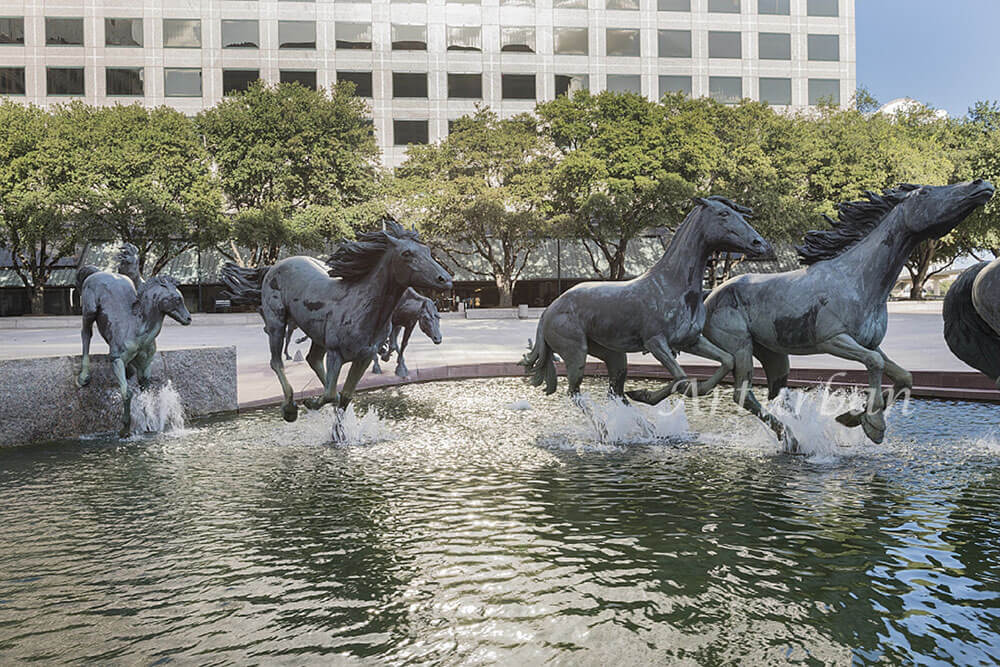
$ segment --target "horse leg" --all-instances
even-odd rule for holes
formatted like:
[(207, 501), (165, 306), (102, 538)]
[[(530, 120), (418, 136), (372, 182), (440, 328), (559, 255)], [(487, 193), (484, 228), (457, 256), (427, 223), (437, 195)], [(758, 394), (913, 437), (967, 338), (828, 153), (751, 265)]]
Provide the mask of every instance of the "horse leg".
[(308, 399), (304, 402), (307, 407), (313, 410), (317, 410), (327, 403), (336, 403), (338, 398), (337, 389), (337, 383), (343, 362), (339, 352), (335, 350), (328, 350), (326, 354), (326, 366), (324, 392), (321, 396)]
[(863, 347), (847, 334), (840, 334), (818, 345), (817, 351), (831, 354), (838, 357), (863, 363), (868, 371), (869, 383), (869, 399), (865, 411), (848, 411), (838, 416), (836, 421), (851, 428), (860, 424), (868, 437), (875, 443), (881, 443), (884, 439), (885, 426), (884, 413), (884, 398), (882, 392), (882, 378), (885, 367), (885, 359), (879, 351)]
[(752, 390), (752, 375), (753, 371), (752, 354), (752, 345), (748, 340), (745, 345), (733, 353), (734, 395), (734, 402), (758, 418), (774, 432), (780, 442), (787, 442), (790, 453), (797, 453), (799, 449), (798, 442), (783, 423), (762, 407)]
[(408, 377), (409, 373), (404, 361), (403, 354), (413, 330), (414, 326), (413, 324), (407, 325), (403, 334), (403, 339), (397, 351), (397, 365), (394, 373), (399, 377), (404, 378)]
[(387, 363), (390, 358), (392, 353), (400, 351), (397, 343), (399, 331), (403, 328), (399, 325), (397, 325), (392, 327), (389, 335), (386, 341), (385, 348), (382, 354), (382, 361)]
[(645, 341), (645, 347), (668, 371), (675, 381), (656, 391), (644, 390), (635, 390), (627, 392), (627, 396), (635, 400), (652, 405), (657, 404), (671, 393), (688, 391), (690, 383), (685, 373), (676, 360), (664, 334), (659, 334)]
[(382, 374), (382, 370), (379, 364), (379, 355), (377, 352), (373, 357), (372, 372), (373, 374), (380, 375)]
[(326, 352), (326, 348), (312, 340), (311, 345), (306, 357), (307, 362), (313, 370), (320, 382), (321, 386), (326, 387), (327, 380), (327, 376), (323, 361)]
[(753, 356), (759, 360), (766, 374), (768, 386), (768, 400), (774, 399), (787, 384), (790, 366), (789, 361), (789, 355), (775, 352), (758, 344), (753, 344)]
[(911, 373), (893, 361), (880, 348), (877, 350), (882, 357), (885, 365), (884, 372), (893, 382), (893, 388), (887, 391), (884, 399), (887, 406), (899, 399), (901, 395), (908, 395), (913, 386), (913, 378)]
[(133, 360), (133, 364), (136, 369), (137, 379), (141, 390), (145, 391), (151, 386), (152, 374), (152, 361), (156, 351), (154, 342), (152, 349), (139, 355)]
[(579, 325), (572, 321), (561, 319), (538, 333), (544, 336), (544, 340), (553, 354), (557, 354), (561, 357), (566, 368), (569, 396), (576, 398), (579, 394), (585, 368), (588, 344), (587, 339)]
[(292, 356), (288, 353), (288, 348), (296, 328), (289, 323), (286, 327), (286, 331), (283, 351), (285, 360), (293, 360)]
[(84, 312), (83, 317), (83, 323), (81, 331), (82, 345), (82, 353), (81, 370), (77, 380), (77, 387), (83, 387), (90, 383), (90, 345), (92, 337), (92, 330), (95, 317), (95, 313)]
[(285, 323), (270, 323), (264, 328), (269, 337), (269, 345), (271, 357), (270, 366), (277, 376), (283, 392), (282, 411), (284, 421), (293, 422), (297, 419), (298, 409), (294, 402), (293, 390), (286, 376), (283, 365), (282, 352), (285, 335)]
[(352, 362), (340, 394), (338, 404), (340, 409), (343, 410), (348, 406), (352, 398), (358, 383), (368, 367), (369, 361), (367, 358), (361, 358)]
[(627, 375), (627, 355), (623, 352), (612, 350), (592, 341), (588, 341), (588, 353), (602, 360), (607, 367), (609, 384), (609, 395), (621, 399), (627, 403), (624, 393), (624, 386)]
[(131, 403), (132, 393), (129, 388), (126, 373), (125, 363), (121, 357), (114, 357), (112, 361), (112, 369), (119, 385), (119, 391), (122, 398), (123, 406), (123, 413), (119, 433), (119, 437), (125, 438), (130, 434), (131, 422)]

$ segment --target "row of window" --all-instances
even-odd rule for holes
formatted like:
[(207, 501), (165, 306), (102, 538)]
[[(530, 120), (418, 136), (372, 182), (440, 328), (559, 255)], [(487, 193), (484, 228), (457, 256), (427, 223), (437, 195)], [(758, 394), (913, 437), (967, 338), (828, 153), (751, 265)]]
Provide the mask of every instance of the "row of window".
[[(144, 67), (107, 67), (105, 71), (106, 96), (144, 96)], [(49, 96), (76, 96), (85, 94), (84, 67), (47, 67), (46, 72), (46, 89)], [(202, 97), (202, 71), (197, 68), (164, 68), (164, 94), (169, 97)], [(428, 98), (428, 73), (393, 72), (392, 77), (392, 98)], [(447, 73), (447, 94), (450, 99), (483, 99), (483, 74)], [(536, 100), (536, 74), (501, 74), (501, 98), (512, 100)], [(792, 105), (792, 79), (760, 77), (759, 82), (759, 100), (774, 105)], [(742, 77), (709, 76), (709, 96), (725, 103), (736, 103), (744, 97)], [(808, 79), (809, 105), (815, 105), (824, 100), (840, 104), (840, 82), (836, 79)], [(223, 95), (243, 91), (260, 76), (257, 69), (223, 69)], [(0, 68), (0, 94), (24, 95), (26, 91), (25, 68)], [(337, 71), (337, 80), (354, 82), (356, 94), (362, 97), (373, 97), (372, 73), (363, 71)], [(659, 77), (659, 95), (677, 92), (692, 95), (692, 76), (665, 75)], [(608, 74), (605, 89), (615, 92), (641, 92), (641, 76)], [(556, 96), (590, 87), (588, 75), (566, 75), (554, 76)], [(317, 75), (315, 71), (301, 70), (280, 70), (279, 80), (283, 83), (295, 82), (307, 87), (317, 88)]]
[[(257, 49), (260, 45), (258, 20), (222, 20), (222, 47), (229, 49)], [(166, 47), (197, 48), (201, 46), (201, 21), (197, 19), (163, 19), (164, 43)], [(278, 21), (279, 49), (316, 49), (316, 23), (311, 21)], [(143, 47), (141, 19), (109, 19), (105, 20), (105, 42), (107, 46)], [(555, 27), (553, 33), (553, 52), (558, 55), (589, 55), (589, 30), (585, 27)], [(662, 29), (657, 32), (658, 57), (692, 58), (692, 32), (688, 30)], [(639, 29), (606, 28), (606, 56), (637, 57), (641, 55)], [(533, 53), (537, 50), (534, 26), (503, 26), (500, 37), (500, 51)], [(371, 24), (336, 23), (336, 49), (372, 49)], [(392, 24), (391, 43), (393, 50), (427, 50), (427, 25)], [(742, 58), (742, 34), (737, 31), (708, 31), (709, 58)], [(758, 33), (758, 57), (762, 59), (792, 60), (791, 33)], [(482, 51), (481, 26), (447, 26), (447, 50)], [(839, 61), (839, 34), (809, 34), (807, 38), (808, 59), (814, 61)], [(60, 27), (65, 21), (82, 21), (77, 19), (47, 19), (47, 44), (82, 44), (82, 22), (79, 33), (55, 28), (49, 33), (49, 21)], [(0, 19), (0, 43), (4, 43), (3, 22), (11, 19)]]

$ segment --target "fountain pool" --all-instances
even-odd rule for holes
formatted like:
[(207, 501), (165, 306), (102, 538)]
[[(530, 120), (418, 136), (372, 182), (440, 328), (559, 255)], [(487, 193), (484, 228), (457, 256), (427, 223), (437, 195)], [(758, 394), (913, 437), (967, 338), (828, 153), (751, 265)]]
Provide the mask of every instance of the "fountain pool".
[[(546, 660), (573, 664), (858, 662), (993, 663), (1000, 648), (1000, 411), (992, 405), (922, 401), (894, 408), (885, 444), (872, 445), (814, 415), (816, 396), (808, 397), (797, 423), (810, 434), (807, 457), (782, 455), (764, 427), (732, 406), (728, 393), (668, 412), (589, 401), (587, 417), (563, 395), (540, 397), (516, 378), (406, 386), (359, 395), (347, 426), (355, 444), (329, 445), (330, 407), (287, 425), (273, 409), (193, 425), (182, 431), (124, 441), (102, 437), (0, 451), (0, 660), (217, 663), (232, 662), (539, 663)], [(604, 395), (597, 380), (584, 384), (593, 397)]]

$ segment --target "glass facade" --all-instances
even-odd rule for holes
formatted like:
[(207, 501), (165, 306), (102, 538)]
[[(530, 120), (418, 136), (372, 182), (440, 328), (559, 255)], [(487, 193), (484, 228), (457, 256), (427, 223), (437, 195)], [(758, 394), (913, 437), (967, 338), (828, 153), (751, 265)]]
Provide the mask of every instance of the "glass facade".
[(501, 74), (502, 99), (527, 99), (534, 100), (536, 96), (535, 87), (535, 74)]
[(742, 80), (740, 77), (713, 76), (709, 78), (709, 96), (719, 102), (726, 104), (735, 104), (741, 101), (743, 97)]
[(0, 46), (5, 45), (25, 45), (24, 21), (23, 17), (0, 17)]
[(759, 78), (759, 95), (760, 101), (772, 105), (790, 105), (792, 102), (792, 83), (790, 78)]
[(448, 26), (446, 30), (447, 50), (466, 51), (482, 51), (482, 35), (480, 26)]
[(46, 88), (48, 96), (81, 96), (85, 94), (85, 73), (83, 67), (46, 67)]
[(560, 55), (587, 55), (589, 51), (589, 36), (588, 29), (584, 27), (555, 27), (553, 33), (554, 46), (553, 49), (554, 53)]
[(661, 58), (690, 58), (692, 55), (692, 39), (690, 30), (662, 29), (658, 31), (658, 56)]
[(144, 96), (144, 69), (140, 67), (128, 68), (109, 68), (105, 69), (106, 94), (110, 96)]
[(611, 74), (607, 75), (606, 89), (612, 92), (641, 94), (641, 75)]
[(258, 69), (225, 69), (222, 71), (223, 91), (223, 95), (231, 95), (246, 91), (252, 84), (260, 78)]
[(337, 49), (351, 49), (372, 50), (372, 28), (370, 23), (351, 23), (339, 21), (335, 23), (335, 45)]
[(841, 100), (840, 91), (840, 81), (836, 79), (809, 79), (808, 83), (809, 97), (809, 105), (818, 105), (822, 103), (831, 103), (835, 105), (839, 105)]
[(680, 11), (687, 12), (691, 10), (691, 0), (657, 0), (657, 7), (658, 11)]
[(839, 35), (831, 34), (830, 35), (810, 34), (808, 37), (808, 59), (811, 61), (839, 61)]
[(226, 49), (258, 49), (260, 45), (258, 20), (221, 20), (222, 47)]
[(535, 30), (533, 26), (501, 26), (501, 52), (508, 52), (535, 53)]
[(821, 17), (835, 17), (839, 16), (839, 0), (807, 0), (807, 15)]
[(589, 89), (589, 77), (585, 74), (554, 74), (555, 96), (571, 94), (579, 90), (585, 90)]
[(692, 77), (688, 75), (661, 75), (659, 78), (659, 96), (661, 97), (669, 93), (682, 93), (688, 96), (692, 95)]
[(45, 18), (46, 46), (84, 46), (84, 26), (82, 18)]
[(448, 73), (447, 77), (448, 97), (460, 99), (482, 99), (482, 74), (477, 74)]
[(426, 98), (428, 95), (428, 77), (427, 73), (411, 73), (393, 72), (392, 77), (392, 96), (395, 98)]
[(429, 124), (428, 120), (411, 120), (395, 119), (393, 122), (393, 144), (397, 146), (404, 146), (412, 144), (425, 144), (429, 143)]
[(427, 29), (426, 25), (413, 25), (391, 24), (391, 46), (392, 50), (414, 50), (427, 51)]
[(279, 79), (280, 83), (296, 83), (306, 88), (315, 90), (317, 87), (317, 75), (316, 71), (308, 70), (286, 70), (284, 69), (279, 71)]
[(289, 49), (312, 50), (316, 49), (316, 25), (314, 21), (278, 21), (278, 27), (279, 49)]
[(791, 35), (786, 33), (760, 33), (758, 37), (758, 42), (759, 50), (758, 57), (763, 60), (791, 60)]
[(9, 95), (21, 96), (26, 94), (26, 80), (24, 67), (0, 67), (0, 94)]
[(371, 71), (337, 71), (337, 81), (347, 81), (353, 83), (355, 87), (354, 94), (360, 97), (370, 98), (373, 97), (373, 79)]
[(729, 31), (709, 31), (709, 58), (739, 59), (742, 57), (741, 40), (741, 33)]
[(165, 19), (163, 21), (163, 42), (165, 48), (201, 48), (201, 19)]
[(164, 68), (164, 92), (167, 97), (202, 97), (202, 71), (198, 68)]
[(615, 56), (636, 57), (640, 57), (640, 31), (635, 29), (628, 29), (608, 28), (606, 31), (606, 44), (607, 56)]
[(758, 13), (764, 15), (790, 15), (790, 0), (758, 0)]
[(104, 22), (105, 30), (105, 45), (119, 47), (143, 47), (143, 20), (138, 18), (106, 18)]

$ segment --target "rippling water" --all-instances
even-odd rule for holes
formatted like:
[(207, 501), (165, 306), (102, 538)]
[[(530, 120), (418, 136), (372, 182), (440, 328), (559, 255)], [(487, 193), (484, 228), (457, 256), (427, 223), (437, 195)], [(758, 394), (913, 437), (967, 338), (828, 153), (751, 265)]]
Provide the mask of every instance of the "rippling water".
[[(0, 452), (0, 660), (213, 663), (241, 662), (532, 663), (607, 664), (664, 663), (908, 662), (995, 663), (1000, 645), (1000, 479), (1000, 407), (965, 403), (921, 402), (891, 415), (887, 444), (815, 441), (811, 458), (780, 455), (769, 436), (722, 400), (712, 415), (710, 398), (673, 415), (645, 413), (656, 427), (645, 443), (628, 443), (627, 409), (611, 406), (595, 418), (616, 423), (607, 442), (597, 442), (593, 424), (563, 396), (542, 397), (516, 379), (420, 385), (362, 395), (358, 411), (379, 410), (362, 428), (367, 444), (329, 446), (331, 412), (307, 413), (294, 424), (281, 423), (277, 408), (196, 426), (181, 433), (122, 442), (101, 438)], [(655, 436), (688, 430), (692, 435), (660, 441)]]

